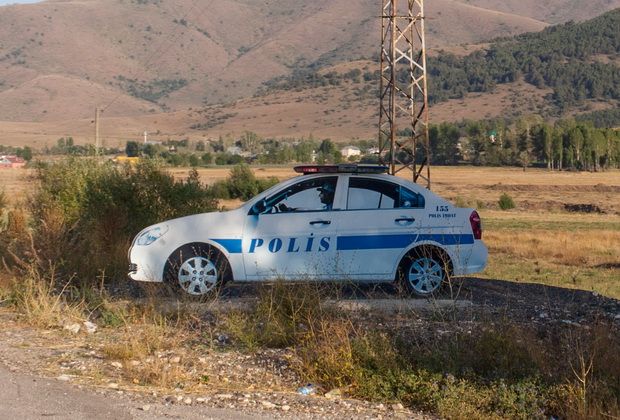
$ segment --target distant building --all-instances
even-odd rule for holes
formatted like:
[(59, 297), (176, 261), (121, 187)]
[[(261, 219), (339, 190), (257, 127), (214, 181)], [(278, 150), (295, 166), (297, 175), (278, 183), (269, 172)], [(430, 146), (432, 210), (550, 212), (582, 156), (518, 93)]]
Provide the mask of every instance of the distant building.
[(23, 158), (12, 155), (0, 155), (0, 168), (20, 168), (26, 165), (26, 161)]
[(373, 147), (369, 149), (365, 152), (369, 155), (377, 155), (382, 154), (380, 155), (385, 155), (389, 153), (389, 149), (384, 149), (380, 154), (380, 149), (377, 147)]
[(235, 147), (229, 147), (227, 148), (226, 153), (228, 153), (234, 155), (242, 155), (243, 151), (240, 147), (233, 146)]
[(347, 158), (353, 156), (357, 156), (361, 155), (361, 151), (358, 147), (352, 146), (347, 146), (340, 149), (340, 151), (343, 157)]

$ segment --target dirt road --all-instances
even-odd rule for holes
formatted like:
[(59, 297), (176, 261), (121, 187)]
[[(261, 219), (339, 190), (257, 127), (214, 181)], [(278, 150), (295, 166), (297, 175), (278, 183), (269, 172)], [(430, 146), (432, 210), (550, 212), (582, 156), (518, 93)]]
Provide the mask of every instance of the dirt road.
[(117, 391), (116, 397), (106, 392), (97, 392), (97, 389), (77, 386), (60, 379), (54, 380), (44, 379), (22, 373), (13, 372), (4, 366), (0, 366), (0, 381), (3, 385), (0, 389), (0, 411), (2, 418), (14, 420), (30, 420), (48, 418), (60, 420), (99, 419), (130, 420), (148, 419), (153, 420), (177, 418), (190, 420), (195, 419), (229, 419), (234, 420), (267, 419), (272, 417), (255, 414), (246, 414), (238, 410), (188, 406), (176, 404), (148, 403), (127, 395), (122, 391)]

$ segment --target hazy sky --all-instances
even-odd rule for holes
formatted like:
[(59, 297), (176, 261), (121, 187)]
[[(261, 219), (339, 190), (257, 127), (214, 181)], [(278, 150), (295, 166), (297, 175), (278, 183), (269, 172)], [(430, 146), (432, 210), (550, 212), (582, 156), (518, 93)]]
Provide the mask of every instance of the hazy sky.
[(35, 3), (43, 0), (0, 0), (0, 6), (19, 3), (23, 4), (24, 3)]

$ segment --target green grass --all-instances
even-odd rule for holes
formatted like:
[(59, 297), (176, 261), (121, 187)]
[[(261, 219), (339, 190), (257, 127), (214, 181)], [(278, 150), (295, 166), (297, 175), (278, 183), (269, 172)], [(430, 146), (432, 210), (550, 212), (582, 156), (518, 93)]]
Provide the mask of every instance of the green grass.
[(616, 299), (620, 299), (620, 268), (602, 268), (572, 267), (549, 263), (543, 261), (515, 260), (514, 256), (506, 255), (491, 255), (487, 268), (476, 276), (483, 278), (511, 281), (522, 283), (536, 283), (550, 286), (591, 291)]
[(539, 220), (518, 218), (518, 216), (512, 219), (485, 217), (483, 220), (485, 230), (489, 231), (507, 229), (518, 229), (523, 230), (528, 229), (533, 230), (537, 229), (571, 231), (597, 231), (616, 230), (620, 231), (620, 220), (615, 221), (609, 217), (599, 216), (590, 220), (580, 220), (576, 221), (576, 217), (571, 218), (569, 213), (560, 215), (567, 220), (551, 220), (543, 217)]

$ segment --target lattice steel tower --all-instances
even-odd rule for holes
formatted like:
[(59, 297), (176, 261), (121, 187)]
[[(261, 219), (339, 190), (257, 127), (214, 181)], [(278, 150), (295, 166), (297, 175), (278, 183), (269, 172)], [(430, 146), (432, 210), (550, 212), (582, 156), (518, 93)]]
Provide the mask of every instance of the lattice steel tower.
[(413, 173), (413, 181), (418, 182), (420, 178), (426, 182), (426, 187), (430, 189), (430, 151), (428, 129), (428, 111), (426, 57), (424, 31), (424, 15), (423, 0), (382, 0), (382, 34), (379, 131), (379, 163), (389, 165), (391, 175), (409, 168)]

